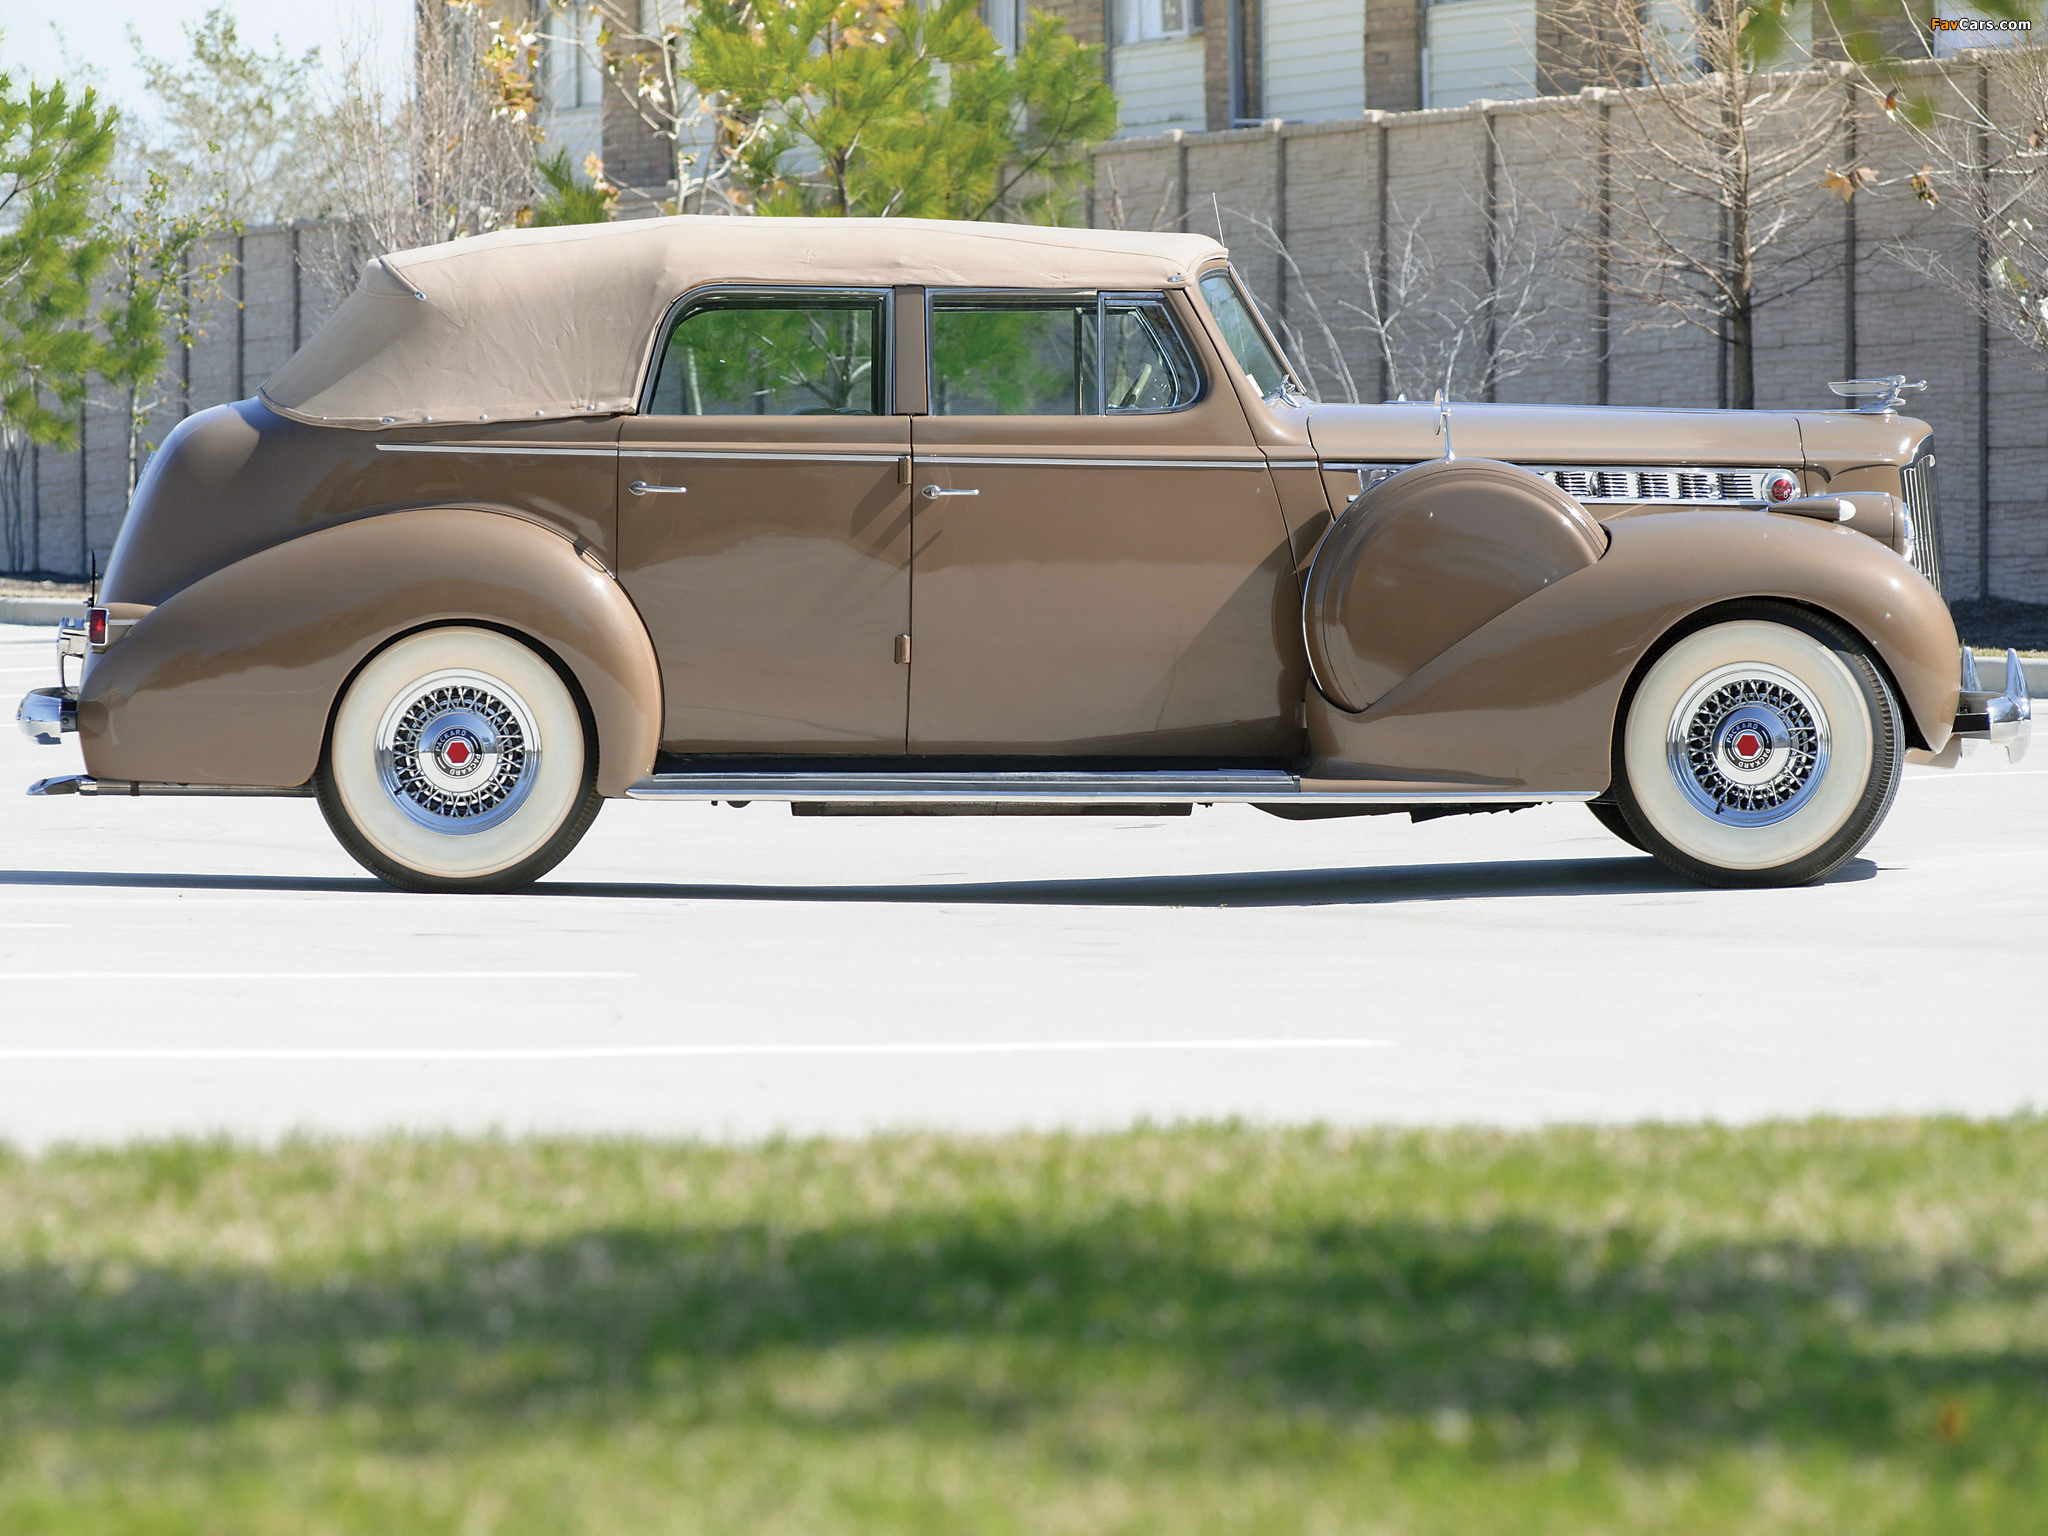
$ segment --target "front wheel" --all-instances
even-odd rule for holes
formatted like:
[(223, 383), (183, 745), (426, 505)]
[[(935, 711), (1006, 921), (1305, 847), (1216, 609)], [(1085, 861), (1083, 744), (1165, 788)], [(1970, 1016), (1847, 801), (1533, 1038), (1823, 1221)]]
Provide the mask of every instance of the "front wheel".
[(1892, 805), (1903, 766), (1902, 720), (1893, 690), (1858, 638), (1832, 622), (1787, 606), (1758, 604), (1676, 641), (1643, 675), (1629, 701), (1615, 747), (1614, 803), (1641, 846), (1674, 869), (1708, 885), (1779, 886), (1814, 882), (1839, 869), (1870, 840)]
[(501, 891), (525, 885), (545, 874), (574, 848), (602, 805), (595, 789), (596, 753), (576, 698), (558, 671), (532, 649), (501, 633), (469, 626), (416, 632), (381, 651), (354, 677), (339, 707), (315, 785), (322, 812), (344, 848), (370, 872), (401, 888), (419, 891)]

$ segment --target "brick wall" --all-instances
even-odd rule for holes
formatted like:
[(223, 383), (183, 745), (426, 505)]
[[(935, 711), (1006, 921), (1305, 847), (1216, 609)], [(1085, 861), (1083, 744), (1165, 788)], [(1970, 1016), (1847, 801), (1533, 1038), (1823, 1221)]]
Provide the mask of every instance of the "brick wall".
[[(1386, 216), (1420, 223), (1451, 278), (1485, 282), (1489, 158), (1496, 218), (1510, 197), (1529, 210), (1523, 226), (1540, 231), (1543, 214), (1582, 218), (1599, 118), (1592, 96), (1571, 96), (1434, 111), (1368, 112), (1357, 120), (1114, 142), (1099, 149), (1093, 211), (1097, 224), (1218, 231), (1263, 301), (1305, 332), (1314, 330), (1311, 295), (1328, 318), (1362, 297), (1361, 271)], [(1829, 379), (1901, 373), (1930, 385), (1907, 409), (1934, 424), (1940, 458), (1945, 581), (1951, 596), (1973, 596), (1986, 576), (1993, 595), (2048, 603), (2048, 369), (1995, 331), (1984, 337), (1974, 314), (1886, 253), (1897, 241), (1953, 250), (1968, 269), (1967, 235), (1898, 184), (1865, 191), (1847, 206), (1815, 187), (1816, 206), (1847, 261), (1761, 312), (1755, 369), (1759, 408), (1830, 410), (1842, 404), (1825, 388)], [(1722, 402), (1722, 361), (1717, 338), (1691, 327), (1671, 327), (1610, 297), (1605, 357), (1597, 344), (1600, 298), (1591, 279), (1562, 264), (1540, 277), (1550, 305), (1543, 320), (1555, 342), (1525, 372), (1497, 384), (1497, 399), (1560, 403), (1712, 407)], [(1854, 117), (1855, 161), (1891, 177), (1920, 163), (1901, 130), (1867, 106)], [(1354, 329), (1338, 338), (1362, 397), (1377, 398), (1384, 384), (1372, 348)], [(1282, 235), (1295, 267), (1283, 280), (1266, 228)], [(1318, 382), (1331, 394), (1336, 373), (1325, 365)], [(1813, 88), (1842, 94), (1843, 83), (1828, 79)], [(1630, 119), (1615, 111), (1614, 132)]]

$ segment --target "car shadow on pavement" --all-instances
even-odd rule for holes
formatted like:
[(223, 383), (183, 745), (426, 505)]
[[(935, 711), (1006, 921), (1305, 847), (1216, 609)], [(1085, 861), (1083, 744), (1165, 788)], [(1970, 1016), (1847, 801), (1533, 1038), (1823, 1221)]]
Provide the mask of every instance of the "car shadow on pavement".
[[(543, 881), (522, 895), (557, 898), (766, 902), (1135, 907), (1269, 907), (1384, 904), (1511, 897), (1593, 895), (1717, 894), (1680, 877), (1644, 855), (1589, 859), (1505, 861), (1006, 881), (793, 885), (789, 884), (620, 881)], [(0, 886), (170, 889), (291, 893), (363, 893), (389, 890), (372, 879), (0, 870)], [(1831, 885), (1873, 878), (1878, 866), (1857, 858), (1823, 883)]]

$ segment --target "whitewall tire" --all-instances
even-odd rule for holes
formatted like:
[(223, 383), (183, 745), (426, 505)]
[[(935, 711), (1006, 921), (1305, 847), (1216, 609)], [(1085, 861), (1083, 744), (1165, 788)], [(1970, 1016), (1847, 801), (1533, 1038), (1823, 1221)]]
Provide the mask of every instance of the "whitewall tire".
[(350, 854), (377, 876), (408, 890), (508, 890), (537, 879), (571, 851), (597, 813), (594, 745), (572, 688), (545, 658), (508, 635), (472, 626), (429, 629), (398, 640), (367, 662), (348, 686), (334, 719), (315, 790), (330, 826)]
[(1889, 683), (1858, 638), (1841, 626), (1785, 604), (1748, 604), (1674, 642), (1640, 676), (1625, 708), (1615, 750), (1614, 805), (1641, 846), (1675, 869), (1711, 885), (1799, 885), (1823, 878), (1851, 859), (1878, 829), (1895, 796), (1905, 755), (1900, 709)]

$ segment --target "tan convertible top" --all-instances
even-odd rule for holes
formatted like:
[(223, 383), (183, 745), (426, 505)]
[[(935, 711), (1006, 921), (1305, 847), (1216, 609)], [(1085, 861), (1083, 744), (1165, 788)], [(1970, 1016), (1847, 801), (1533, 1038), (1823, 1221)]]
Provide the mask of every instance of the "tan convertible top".
[(259, 391), (270, 408), (307, 423), (364, 428), (434, 422), (483, 422), (631, 413), (657, 321), (679, 295), (707, 284), (925, 285), (950, 287), (1155, 288), (1188, 277), (1225, 248), (1206, 237), (945, 221), (681, 216), (641, 222), (508, 231), (383, 256), (368, 263), (357, 291)]

